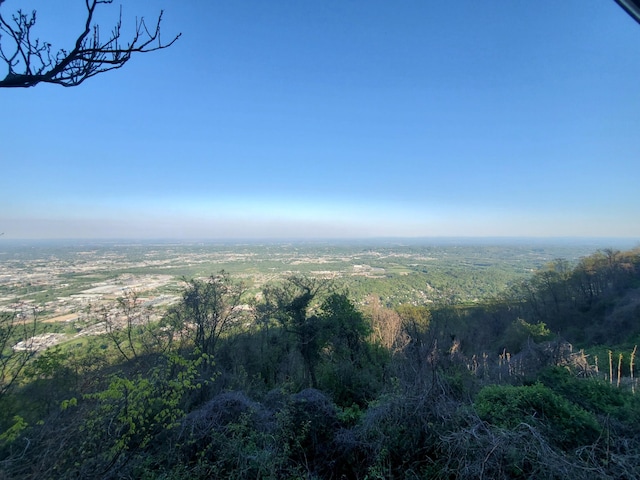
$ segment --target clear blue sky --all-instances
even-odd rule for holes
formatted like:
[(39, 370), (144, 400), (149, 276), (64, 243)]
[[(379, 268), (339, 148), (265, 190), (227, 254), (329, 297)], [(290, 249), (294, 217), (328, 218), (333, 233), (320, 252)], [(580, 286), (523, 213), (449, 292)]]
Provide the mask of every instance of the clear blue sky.
[[(122, 69), (93, 78), (76, 88), (42, 85), (32, 89), (0, 89), (0, 229), (7, 238), (161, 238), (437, 236), (606, 236), (640, 238), (640, 27), (612, 0), (467, 0), (458, 2), (417, 0), (163, 1), (123, 1), (124, 23), (130, 27), (136, 14), (152, 19), (159, 9), (165, 8), (164, 39), (182, 31), (183, 37), (169, 50), (136, 57)], [(4, 16), (20, 6), (38, 9), (39, 34), (59, 47), (67, 47), (81, 26), (82, 0), (55, 2), (7, 0), (1, 7)], [(119, 7), (104, 6), (103, 33), (108, 34)]]

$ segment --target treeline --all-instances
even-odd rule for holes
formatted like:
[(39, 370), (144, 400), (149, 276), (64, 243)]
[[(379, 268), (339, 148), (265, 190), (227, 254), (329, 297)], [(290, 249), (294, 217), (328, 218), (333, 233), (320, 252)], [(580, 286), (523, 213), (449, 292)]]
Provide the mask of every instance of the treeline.
[[(633, 358), (626, 362), (626, 381), (619, 387), (597, 375), (583, 355), (576, 356), (568, 342), (633, 343), (640, 330), (640, 307), (634, 303), (640, 282), (640, 250), (626, 252), (600, 251), (572, 268), (560, 259), (492, 302), (473, 307), (404, 304), (391, 310), (374, 295), (358, 306), (349, 295), (322, 278), (294, 277), (265, 286), (259, 295), (249, 299), (244, 285), (223, 272), (206, 279), (186, 280), (180, 299), (157, 323), (134, 294), (124, 296), (113, 308), (94, 313), (107, 333), (44, 351), (37, 356), (17, 355), (4, 345), (0, 397), (0, 478), (310, 478), (325, 479), (442, 478), (638, 478), (640, 474), (640, 401), (632, 389)], [(2, 327), (25, 327), (19, 319), (5, 317)]]
[(441, 338), (451, 335), (459, 339), (465, 351), (472, 354), (490, 350), (496, 352), (504, 349), (517, 354), (531, 337), (537, 340), (560, 338), (580, 347), (599, 345), (619, 345), (632, 346), (640, 341), (640, 248), (629, 251), (603, 250), (582, 259), (571, 269), (567, 261), (558, 259), (533, 274), (531, 278), (514, 285), (500, 295), (480, 305), (469, 307), (453, 306), (433, 309), (433, 315), (437, 322)]
[[(558, 260), (536, 273), (530, 281), (523, 284), (518, 291), (518, 303), (523, 309), (523, 315), (528, 315), (534, 322), (545, 322), (553, 332), (560, 333), (572, 341), (587, 344), (608, 344), (622, 342), (640, 333), (640, 323), (638, 319), (640, 308), (637, 303), (640, 284), (640, 249), (624, 252), (608, 249), (596, 253), (581, 260), (575, 268), (569, 269), (566, 262)], [(632, 310), (627, 312), (621, 309), (625, 303), (632, 306)]]

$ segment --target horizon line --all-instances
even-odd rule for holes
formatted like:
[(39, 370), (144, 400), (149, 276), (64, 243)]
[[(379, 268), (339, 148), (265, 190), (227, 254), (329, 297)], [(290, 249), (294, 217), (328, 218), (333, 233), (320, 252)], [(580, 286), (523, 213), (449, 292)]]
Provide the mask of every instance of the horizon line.
[(208, 243), (304, 243), (393, 242), (450, 241), (497, 241), (501, 243), (505, 241), (522, 241), (545, 242), (551, 241), (564, 242), (586, 241), (591, 242), (602, 242), (611, 241), (640, 244), (640, 237), (632, 236), (589, 236), (581, 235), (571, 236), (563, 235), (557, 236), (525, 235), (455, 235), (411, 236), (364, 236), (342, 237), (189, 237), (50, 237), (31, 237), (13, 238), (3, 235), (0, 243), (27, 242), (72, 242), (123, 243), (171, 243), (175, 244)]

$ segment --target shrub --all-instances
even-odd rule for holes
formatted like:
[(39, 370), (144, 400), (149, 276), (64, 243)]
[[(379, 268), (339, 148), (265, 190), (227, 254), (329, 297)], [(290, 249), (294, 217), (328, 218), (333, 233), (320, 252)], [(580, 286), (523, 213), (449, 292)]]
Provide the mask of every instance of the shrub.
[(291, 461), (298, 465), (305, 465), (308, 470), (315, 472), (327, 472), (332, 470), (334, 459), (337, 454), (334, 443), (334, 438), (339, 428), (338, 411), (335, 405), (327, 395), (318, 390), (309, 388), (290, 396), (283, 408), (277, 413), (278, 428), (278, 441), (288, 450)]
[(597, 438), (600, 432), (600, 427), (594, 415), (554, 392), (540, 383), (529, 386), (505, 386), (495, 385), (484, 387), (476, 397), (474, 405), (479, 417), (491, 424), (506, 429), (514, 429), (523, 423), (539, 427), (553, 442), (562, 447), (566, 448), (593, 443)]
[(579, 406), (597, 415), (612, 417), (623, 424), (634, 432), (638, 431), (640, 423), (640, 398), (628, 390), (612, 386), (608, 382), (595, 378), (584, 379), (573, 376), (571, 372), (565, 368), (553, 367), (542, 372), (540, 376), (540, 382)]
[(524, 344), (530, 339), (536, 343), (551, 339), (553, 336), (551, 332), (543, 322), (537, 323), (529, 323), (522, 319), (518, 318), (512, 324), (508, 326), (503, 336), (501, 348), (506, 348), (507, 352), (516, 353), (521, 350)]
[(273, 440), (275, 424), (270, 413), (262, 405), (251, 400), (243, 393), (235, 391), (219, 394), (185, 418), (178, 441), (182, 445), (181, 456), (176, 465), (193, 465), (186, 478), (277, 478), (284, 474), (287, 469), (288, 460), (285, 449)]
[(444, 396), (436, 396), (427, 394), (417, 395), (398, 394), (382, 398), (365, 412), (359, 425), (355, 429), (361, 452), (362, 462), (368, 469), (369, 478), (395, 478), (396, 473), (410, 471), (426, 473), (437, 461), (436, 445), (440, 434), (449, 417), (455, 412), (457, 405)]

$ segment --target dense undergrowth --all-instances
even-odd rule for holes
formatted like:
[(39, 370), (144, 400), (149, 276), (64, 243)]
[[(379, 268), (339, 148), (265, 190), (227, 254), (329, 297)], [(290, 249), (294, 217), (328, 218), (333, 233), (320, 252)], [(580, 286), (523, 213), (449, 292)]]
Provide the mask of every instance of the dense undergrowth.
[(640, 250), (626, 252), (600, 251), (572, 268), (558, 260), (494, 301), (476, 307), (404, 305), (392, 311), (372, 296), (365, 305), (355, 305), (347, 294), (318, 279), (293, 277), (267, 287), (248, 307), (243, 286), (225, 274), (186, 282), (181, 302), (169, 310), (160, 323), (145, 322), (134, 295), (119, 301), (121, 322), (107, 322), (107, 334), (51, 349), (29, 359), (19, 370), (3, 372), (3, 379), (17, 379), (0, 396), (0, 478), (241, 478), (396, 479), (531, 478), (640, 478), (640, 404), (634, 372), (635, 346), (640, 334)]

